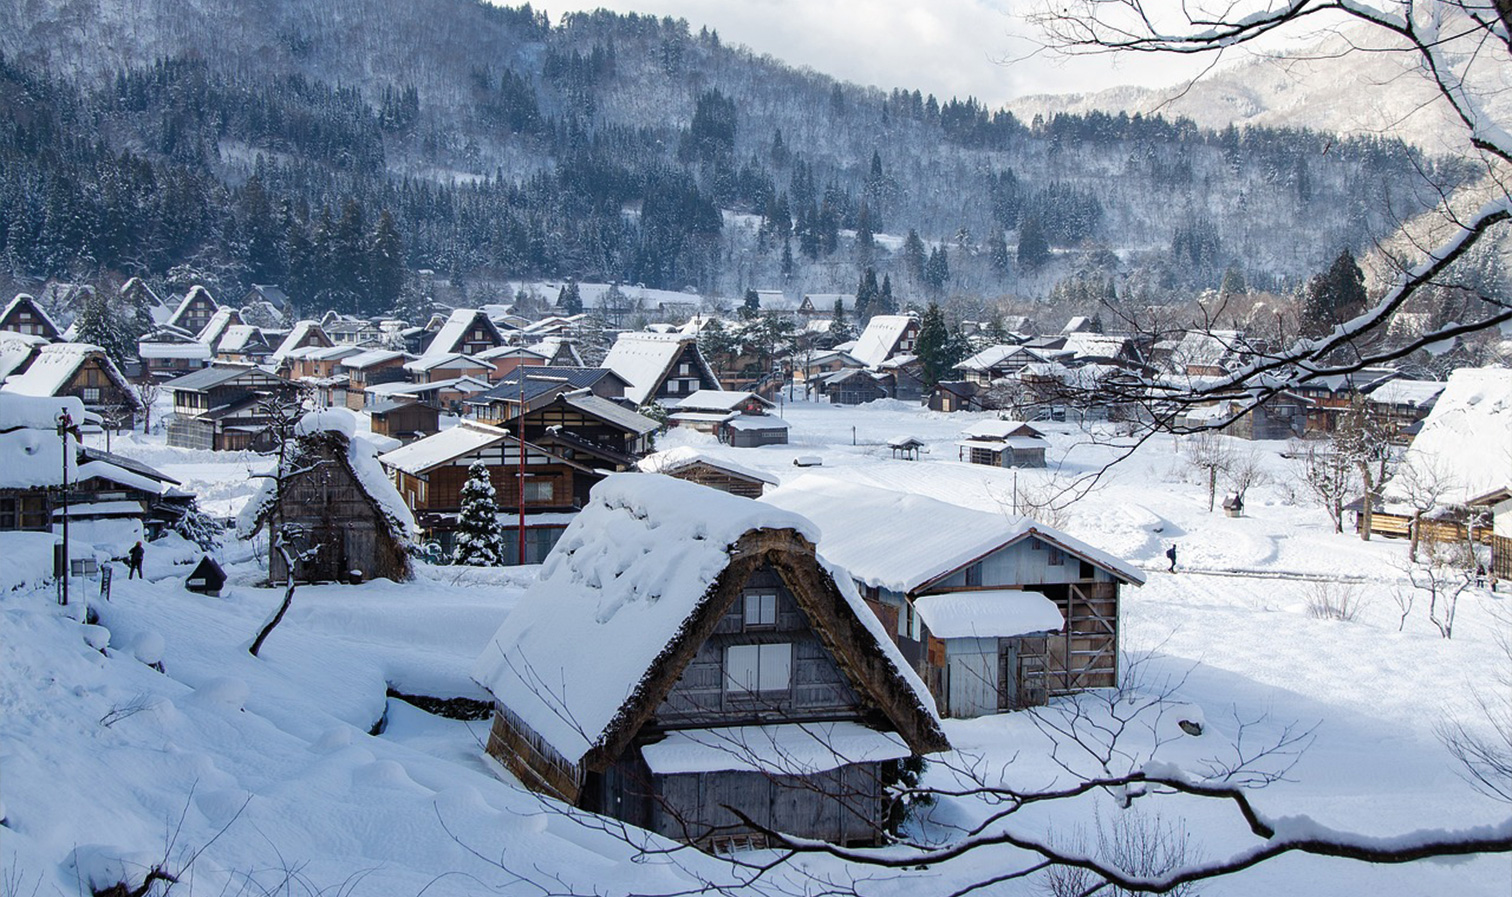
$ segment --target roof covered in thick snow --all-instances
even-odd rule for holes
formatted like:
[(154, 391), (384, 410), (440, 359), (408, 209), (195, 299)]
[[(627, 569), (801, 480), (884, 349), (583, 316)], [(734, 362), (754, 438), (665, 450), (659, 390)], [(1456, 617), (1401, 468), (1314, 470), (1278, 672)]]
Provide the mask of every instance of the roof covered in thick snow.
[(672, 474), (698, 463), (743, 477), (775, 486), (780, 482), (770, 475), (691, 446), (679, 446), (668, 450), (649, 455), (638, 463), (638, 469), (646, 472)]
[(505, 430), (473, 421), (463, 421), (459, 425), (425, 437), (379, 456), (379, 460), (384, 466), (417, 475), (505, 439), (510, 435)]
[(802, 515), (820, 527), (819, 551), (825, 558), (850, 571), (855, 578), (866, 585), (906, 594), (1021, 538), (1033, 534), (1129, 582), (1144, 583), (1144, 574), (1128, 563), (1028, 517), (992, 514), (917, 495), (849, 482), (827, 474), (809, 472), (764, 495), (760, 500)]
[(673, 407), (683, 411), (697, 410), (702, 411), (733, 411), (753, 400), (765, 407), (770, 408), (776, 407), (774, 403), (752, 392), (743, 391), (700, 389), (678, 400)]
[(40, 347), (37, 355), (23, 373), (11, 375), (4, 382), (3, 390), (30, 396), (54, 396), (69, 384), (82, 366), (91, 359), (97, 359), (106, 375), (136, 408), (140, 404), (135, 392), (116, 366), (99, 346), (81, 343), (54, 343)]
[(471, 326), (476, 322), (489, 329), (497, 340), (502, 341), (502, 336), (498, 333), (495, 323), (480, 309), (454, 309), (429, 343), (423, 355), (428, 356), (455, 352)]
[[(615, 474), (595, 486), (589, 502), (561, 538), (543, 566), (539, 580), (529, 588), (476, 663), (472, 676), (561, 755), (574, 763), (608, 741), (622, 712), (656, 675), (668, 649), (680, 641), (731, 559), (732, 546), (756, 530), (792, 530), (812, 541), (816, 529), (803, 518), (769, 505), (657, 474)], [(915, 710), (935, 719), (927, 692), (843, 572), (827, 567), (826, 573), (872, 640), (912, 695)]]
[(894, 353), (902, 336), (915, 319), (906, 315), (878, 315), (871, 318), (865, 330), (858, 339), (855, 347), (848, 353), (869, 367), (874, 367), (879, 365)]
[(928, 595), (915, 599), (915, 607), (931, 634), (941, 639), (962, 638), (1004, 638), (1042, 632), (1056, 632), (1064, 627), (1064, 618), (1057, 605), (1042, 593), (1029, 590), (999, 590), (995, 589)]
[(301, 320), (295, 324), (272, 354), (271, 358), (276, 362), (282, 362), (292, 351), (303, 346), (307, 340), (314, 336), (315, 342), (310, 345), (329, 346), (332, 342), (325, 334), (318, 321), (310, 320)]
[(69, 448), (65, 455), (63, 441), (56, 430), (58, 413), (66, 410), (76, 423), (84, 421), (83, 403), (75, 397), (49, 398), (28, 396), (0, 391), (0, 457), (5, 460), (0, 466), (0, 488), (54, 487), (61, 484), (66, 463), (70, 482), (77, 480), (76, 463), (77, 440), (72, 436), (67, 436)]
[(625, 397), (639, 406), (649, 402), (671, 367), (686, 346), (697, 344), (692, 338), (675, 334), (621, 333), (602, 362), (602, 367), (609, 369), (630, 383), (625, 392)]
[(1459, 504), (1505, 484), (1512, 465), (1512, 368), (1466, 368), (1453, 372), (1419, 433), (1406, 452), (1401, 466), (1384, 491), (1388, 498), (1401, 498), (1409, 467), (1423, 481), (1436, 480), (1444, 484), (1443, 504)]

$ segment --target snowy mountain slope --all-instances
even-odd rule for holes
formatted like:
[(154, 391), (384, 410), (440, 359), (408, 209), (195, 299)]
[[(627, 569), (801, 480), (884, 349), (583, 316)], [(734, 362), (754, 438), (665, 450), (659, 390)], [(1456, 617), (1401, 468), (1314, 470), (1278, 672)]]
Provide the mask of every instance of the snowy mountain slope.
[[(1261, 55), (1240, 52), (1194, 83), (1159, 89), (1119, 86), (1088, 94), (1040, 95), (1023, 97), (1007, 105), (1023, 118), (1062, 112), (1083, 113), (1095, 110), (1187, 117), (1206, 129), (1250, 125), (1299, 128), (1350, 135), (1395, 136), (1432, 153), (1461, 153), (1470, 148), (1462, 126), (1417, 65), (1417, 57), (1407, 52), (1365, 52), (1358, 48), (1382, 46), (1379, 32), (1355, 29), (1325, 38), (1310, 46)], [(1512, 91), (1503, 90), (1483, 98), (1497, 120), (1512, 121)]]

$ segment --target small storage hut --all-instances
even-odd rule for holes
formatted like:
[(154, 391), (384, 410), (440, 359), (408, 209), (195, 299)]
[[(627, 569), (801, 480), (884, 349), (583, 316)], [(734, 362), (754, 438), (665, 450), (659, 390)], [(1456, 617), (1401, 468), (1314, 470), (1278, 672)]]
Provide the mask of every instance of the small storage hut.
[(398, 581), (411, 578), (410, 558), (415, 528), (413, 516), (377, 461), (374, 446), (355, 436), (355, 415), (341, 408), (309, 413), (298, 423), (294, 440), (286, 448), (278, 475), (267, 477), (259, 494), (243, 510), (237, 530), (244, 539), (269, 525), (269, 574), (271, 582), (284, 582), (290, 573), (276, 543), (280, 535), (296, 561), (295, 578), (307, 581), (359, 582), (379, 576)]

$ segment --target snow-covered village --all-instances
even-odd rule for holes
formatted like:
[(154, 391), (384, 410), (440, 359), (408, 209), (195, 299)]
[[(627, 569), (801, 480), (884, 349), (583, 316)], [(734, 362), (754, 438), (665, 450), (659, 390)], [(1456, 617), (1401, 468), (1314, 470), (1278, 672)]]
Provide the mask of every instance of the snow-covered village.
[[(1043, 46), (1065, 56), (1253, 48), (1181, 83), (987, 102), (864, 83), (865, 71), (769, 54), (711, 4), (709, 25), (650, 10), (548, 12), (465, 1), (312, 4), (0, 3), (0, 689), (0, 897), (822, 895), (1505, 895), (1512, 891), (1512, 145), (1507, 10), (1449, 1), (1350, 5), (1292, 44), (1268, 43), (1333, 4), (1305, 2), (1126, 17), (1095, 0), (1025, 14)], [(412, 71), (375, 73), (384, 54), (415, 60)], [(897, 78), (934, 67), (923, 45)]]

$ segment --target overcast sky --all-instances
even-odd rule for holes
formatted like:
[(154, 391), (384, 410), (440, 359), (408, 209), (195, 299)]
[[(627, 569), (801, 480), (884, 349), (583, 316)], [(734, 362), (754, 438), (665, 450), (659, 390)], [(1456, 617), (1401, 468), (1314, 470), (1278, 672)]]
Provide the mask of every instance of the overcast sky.
[(1026, 0), (536, 0), (535, 7), (547, 10), (555, 24), (564, 12), (600, 8), (686, 18), (694, 32), (704, 25), (717, 30), (726, 44), (741, 44), (794, 66), (807, 67), (843, 80), (889, 89), (897, 87), (915, 88), (942, 98), (974, 96), (993, 107), (1024, 94), (1086, 92), (1120, 84), (1163, 86), (1180, 80), (1179, 61), (1166, 57), (1114, 58), (1108, 56), (1067, 60), (1035, 53), (1034, 30), (1018, 16), (1030, 6)]

